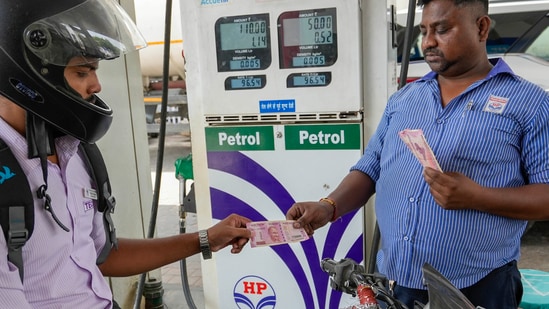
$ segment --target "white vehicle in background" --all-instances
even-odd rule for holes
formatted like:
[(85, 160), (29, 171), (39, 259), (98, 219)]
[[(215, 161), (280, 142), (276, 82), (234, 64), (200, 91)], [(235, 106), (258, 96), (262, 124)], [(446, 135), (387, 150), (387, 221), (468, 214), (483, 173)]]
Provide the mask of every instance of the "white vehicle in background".
[(502, 56), (516, 73), (528, 80), (537, 84), (549, 92), (549, 10), (548, 13), (544, 16), (521, 37), (514, 42), (513, 44)]
[[(144, 81), (144, 86), (148, 86), (149, 82), (157, 80), (162, 77), (164, 51), (165, 19), (166, 1), (134, 0), (136, 19), (136, 24), (148, 43), (147, 47), (139, 51), (140, 61), (142, 74)], [(184, 59), (182, 53), (182, 34), (179, 1), (173, 1), (172, 6), (170, 52), (170, 59), (169, 74), (172, 80), (180, 79), (184, 79), (185, 75), (184, 68)]]
[[(489, 35), (487, 46), (489, 57), (503, 57), (513, 70), (517, 74), (549, 91), (549, 42), (548, 17), (549, 11), (549, 0), (524, 0), (520, 1), (498, 0), (490, 0), (489, 14), (492, 20), (492, 29)], [(415, 25), (411, 41), (410, 61), (407, 74), (407, 83), (417, 79), (431, 71), (423, 59), (423, 53), (421, 49), (421, 35), (418, 26), (421, 19), (421, 8), (417, 8), (414, 20)], [(399, 11), (397, 15), (399, 52), (399, 64), (401, 59), (405, 28), (407, 18), (406, 11)], [(400, 65), (398, 71), (400, 74)]]
[[(136, 23), (147, 42), (148, 46), (139, 52), (144, 94), (144, 100), (148, 135), (153, 138), (159, 135), (161, 121), (160, 117), (162, 98), (164, 59), (166, 12), (166, 0), (155, 1), (143, 0), (134, 0)], [(181, 21), (180, 14), (180, 1), (172, 1), (172, 8), (170, 34), (168, 95), (166, 123), (166, 132), (171, 133), (185, 132), (189, 130), (186, 92), (185, 62), (183, 53)]]

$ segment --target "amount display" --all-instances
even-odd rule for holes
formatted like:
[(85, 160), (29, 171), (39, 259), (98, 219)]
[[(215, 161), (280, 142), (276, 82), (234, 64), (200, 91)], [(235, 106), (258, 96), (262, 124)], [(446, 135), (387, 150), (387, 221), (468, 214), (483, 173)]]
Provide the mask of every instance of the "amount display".
[(336, 61), (338, 56), (337, 31), (337, 12), (336, 8), (324, 8), (320, 9), (297, 11), (290, 11), (282, 13), (277, 20), (279, 43), (279, 60), (280, 68), (324, 67), (333, 65)]
[(228, 77), (225, 81), (225, 90), (234, 90), (255, 89), (260, 89), (264, 87), (266, 82), (266, 75), (255, 75), (253, 76), (236, 76)]
[(215, 22), (215, 50), (217, 58), (217, 64), (218, 72), (257, 70), (263, 70), (269, 67), (271, 63), (271, 47), (269, 19), (269, 14), (257, 14), (221, 17)]
[(283, 26), (285, 34), (284, 37), (284, 46), (318, 45), (327, 44), (334, 44), (333, 21), (332, 16), (314, 16), (312, 17), (306, 17), (289, 19), (283, 20)]
[(266, 21), (247, 21), (243, 22), (239, 22), (220, 24), (221, 45), (221, 49), (225, 51), (228, 50), (251, 49), (260, 48), (265, 48), (268, 46), (267, 37), (267, 25)]

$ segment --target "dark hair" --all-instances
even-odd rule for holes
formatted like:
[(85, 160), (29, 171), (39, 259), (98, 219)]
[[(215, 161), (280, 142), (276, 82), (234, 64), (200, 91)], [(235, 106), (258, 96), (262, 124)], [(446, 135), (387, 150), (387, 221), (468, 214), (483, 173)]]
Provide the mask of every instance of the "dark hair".
[[(480, 4), (482, 5), (484, 9), (486, 14), (488, 13), (488, 0), (452, 0), (455, 6), (465, 6), (469, 5)], [(418, 0), (417, 6), (424, 6), (428, 4), (434, 0)]]

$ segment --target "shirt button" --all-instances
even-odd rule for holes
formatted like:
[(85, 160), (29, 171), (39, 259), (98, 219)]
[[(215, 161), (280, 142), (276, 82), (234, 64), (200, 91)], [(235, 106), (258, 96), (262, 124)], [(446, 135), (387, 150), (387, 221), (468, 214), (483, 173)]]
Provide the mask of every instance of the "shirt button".
[(406, 241), (410, 240), (409, 239), (409, 237), (408, 236), (404, 236), (403, 240), (404, 239)]
[(414, 203), (415, 202), (415, 198), (414, 197), (410, 197), (409, 200), (409, 202)]
[(437, 123), (440, 124), (444, 123), (444, 120), (440, 119), (439, 120), (438, 118)]

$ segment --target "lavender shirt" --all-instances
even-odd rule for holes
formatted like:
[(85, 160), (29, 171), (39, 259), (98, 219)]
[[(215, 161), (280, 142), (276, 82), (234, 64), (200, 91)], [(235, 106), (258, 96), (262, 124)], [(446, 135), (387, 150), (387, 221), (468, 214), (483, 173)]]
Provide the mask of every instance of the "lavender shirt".
[[(84, 196), (85, 190), (92, 188), (91, 180), (86, 170), (86, 166), (77, 152), (79, 140), (67, 136), (56, 139), (56, 149), (59, 160), (59, 165), (48, 163), (48, 193), (52, 200), (51, 205), (60, 221), (69, 228), (71, 232), (64, 232), (54, 221), (49, 213), (43, 209), (43, 201), (35, 198), (35, 222), (32, 236), (23, 248), (24, 272), (24, 285), (21, 282), (17, 268), (7, 261), (7, 249), (4, 235), (0, 228), (0, 308), (111, 308), (112, 295), (109, 286), (96, 265), (96, 259), (105, 241), (105, 236), (101, 214), (96, 211), (97, 202)], [(39, 159), (27, 159), (27, 140), (0, 118), (0, 136), (10, 148), (19, 162), (28, 179), (32, 192), (36, 192), (37, 188), (44, 183)]]

